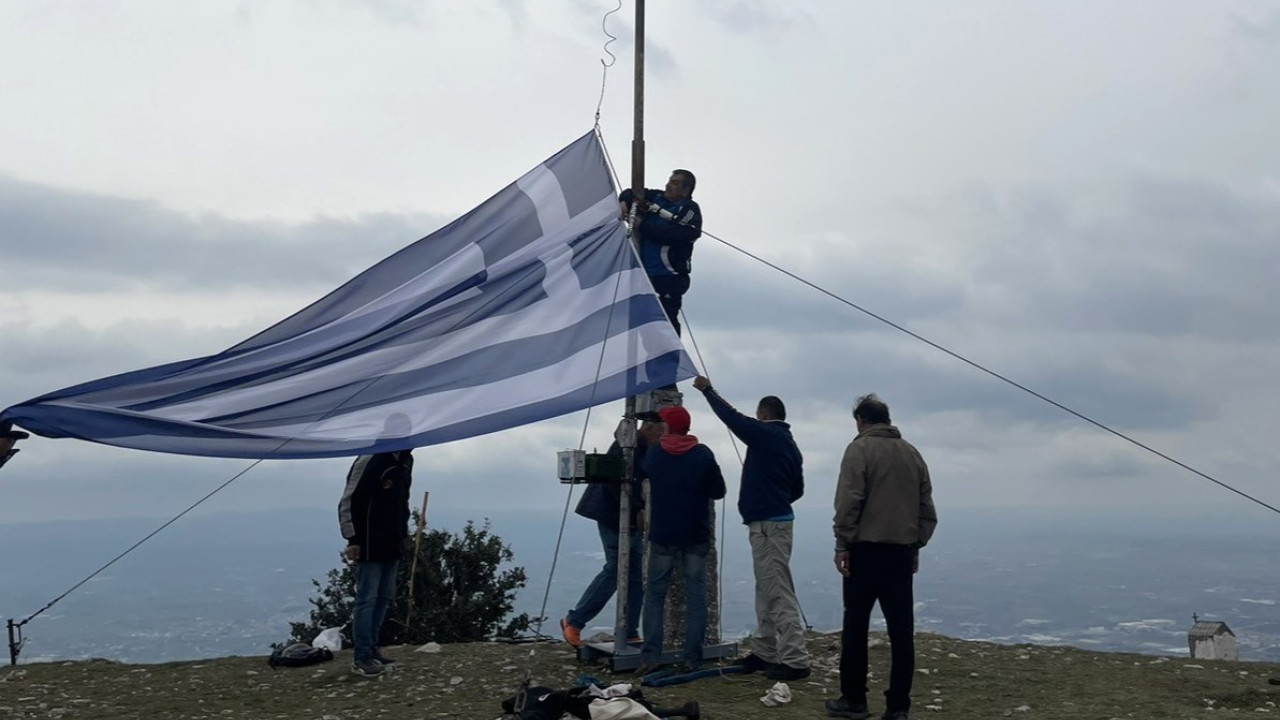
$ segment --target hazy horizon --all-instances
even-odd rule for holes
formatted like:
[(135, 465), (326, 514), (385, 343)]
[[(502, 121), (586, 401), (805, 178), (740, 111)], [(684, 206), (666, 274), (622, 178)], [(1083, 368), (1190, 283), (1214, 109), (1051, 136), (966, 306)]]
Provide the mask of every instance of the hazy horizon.
[[(917, 583), (917, 629), (961, 638), (1009, 643), (1066, 644), (1091, 649), (1184, 655), (1192, 614), (1226, 621), (1239, 637), (1242, 659), (1280, 661), (1280, 572), (1273, 561), (1280, 525), (1249, 510), (1238, 515), (1203, 518), (1163, 515), (1094, 514), (1069, 523), (1043, 513), (944, 509), (936, 540), (925, 550)], [(99, 657), (142, 662), (268, 652), (268, 644), (288, 637), (288, 622), (306, 618), (312, 583), (336, 565), (341, 542), (334, 518), (319, 510), (251, 513), (210, 513), (185, 517), (27, 625), (23, 660)], [(1, 546), (25, 549), (0, 561), (6, 589), (0, 595), (0, 615), (21, 620), (159, 525), (159, 519), (0, 524)], [(526, 567), (530, 582), (517, 596), (516, 611), (536, 615), (541, 605), (561, 513), (488, 512), (493, 531), (513, 548), (516, 564)], [(830, 561), (829, 526), (800, 521), (792, 564), (798, 593), (810, 624), (817, 630), (839, 629), (839, 585)], [(598, 568), (601, 555), (593, 523), (570, 514), (542, 631), (557, 636), (557, 621)], [(753, 625), (750, 566), (743, 531), (730, 508), (722, 583), (725, 638), (741, 638)], [(429, 514), (430, 526), (458, 531), (469, 516), (482, 523), (485, 515), (443, 509)], [(612, 628), (612, 604), (592, 624), (588, 632)]]

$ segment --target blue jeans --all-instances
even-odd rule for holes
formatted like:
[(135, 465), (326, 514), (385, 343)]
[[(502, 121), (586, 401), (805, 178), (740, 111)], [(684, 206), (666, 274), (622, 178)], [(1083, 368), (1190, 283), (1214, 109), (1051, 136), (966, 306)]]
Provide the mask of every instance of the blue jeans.
[(384, 620), (395, 593), (399, 560), (382, 561), (363, 561), (356, 564), (356, 600), (352, 626), (355, 660), (364, 661), (373, 659)]
[(662, 652), (664, 629), (664, 603), (678, 557), (680, 558), (686, 593), (686, 633), (683, 649), (684, 663), (691, 669), (700, 666), (707, 621), (707, 589), (706, 566), (709, 542), (682, 547), (651, 544), (648, 569), (649, 575), (643, 610), (644, 640), (642, 651), (642, 663), (657, 663)]
[[(597, 522), (605, 557), (605, 564), (588, 586), (574, 608), (570, 610), (566, 618), (569, 624), (576, 628), (581, 629), (600, 613), (616, 592), (620, 538), (618, 530)], [(643, 560), (642, 535), (634, 530), (631, 534), (628, 586), (628, 604), (626, 620), (626, 638), (637, 637), (643, 597), (642, 564)]]

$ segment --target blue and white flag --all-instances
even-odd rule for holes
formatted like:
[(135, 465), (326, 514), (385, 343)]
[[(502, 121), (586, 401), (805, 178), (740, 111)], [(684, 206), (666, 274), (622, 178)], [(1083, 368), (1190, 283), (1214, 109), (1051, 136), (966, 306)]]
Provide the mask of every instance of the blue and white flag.
[(195, 455), (252, 458), (309, 458), (353, 455), (430, 445), (493, 432), (565, 414), (686, 379), (696, 373), (625, 236), (612, 181), (597, 136), (590, 132), (455, 222), (392, 255), (294, 316), (219, 354), (131, 372), (56, 391), (6, 409), (0, 417), (46, 437), (70, 437), (130, 448)]

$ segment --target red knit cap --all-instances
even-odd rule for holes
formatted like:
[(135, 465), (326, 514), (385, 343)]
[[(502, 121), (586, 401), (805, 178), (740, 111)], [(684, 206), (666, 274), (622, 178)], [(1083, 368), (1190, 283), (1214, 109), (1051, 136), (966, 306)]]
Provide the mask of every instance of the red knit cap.
[(690, 415), (686, 409), (680, 406), (674, 406), (661, 409), (658, 414), (662, 420), (667, 426), (668, 432), (674, 434), (684, 434), (689, 431), (691, 424), (691, 420)]

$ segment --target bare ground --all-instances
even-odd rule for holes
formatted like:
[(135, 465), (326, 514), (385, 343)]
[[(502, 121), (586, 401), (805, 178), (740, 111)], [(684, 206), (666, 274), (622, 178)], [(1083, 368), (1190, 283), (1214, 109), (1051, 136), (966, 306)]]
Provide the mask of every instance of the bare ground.
[[(321, 720), (462, 718), (491, 720), (500, 714), (500, 700), (513, 694), (528, 672), (534, 684), (568, 688), (584, 673), (608, 682), (629, 682), (630, 675), (612, 676), (601, 667), (579, 664), (571, 648), (563, 644), (512, 645), (484, 643), (445, 646), (436, 654), (419, 653), (408, 647), (389, 648), (387, 654), (399, 660), (393, 671), (373, 680), (351, 675), (349, 650), (331, 662), (306, 668), (271, 670), (262, 656), (150, 665), (129, 665), (99, 660), (32, 664), (0, 669), (0, 718), (149, 719), (279, 718)], [(1280, 713), (1280, 687), (1267, 681), (1280, 677), (1280, 665), (1208, 661), (1086, 651), (1067, 647), (995, 645), (926, 634), (918, 635), (913, 718), (1216, 718), (1223, 713), (1261, 717)], [(809, 642), (814, 659), (813, 677), (789, 684), (795, 699), (783, 707), (764, 707), (758, 700), (773, 683), (758, 675), (728, 675), (670, 688), (644, 689), (647, 697), (663, 706), (697, 698), (708, 719), (782, 720), (824, 717), (822, 701), (838, 695), (838, 635), (812, 635)], [(878, 713), (890, 655), (882, 637), (872, 637), (872, 710)]]

